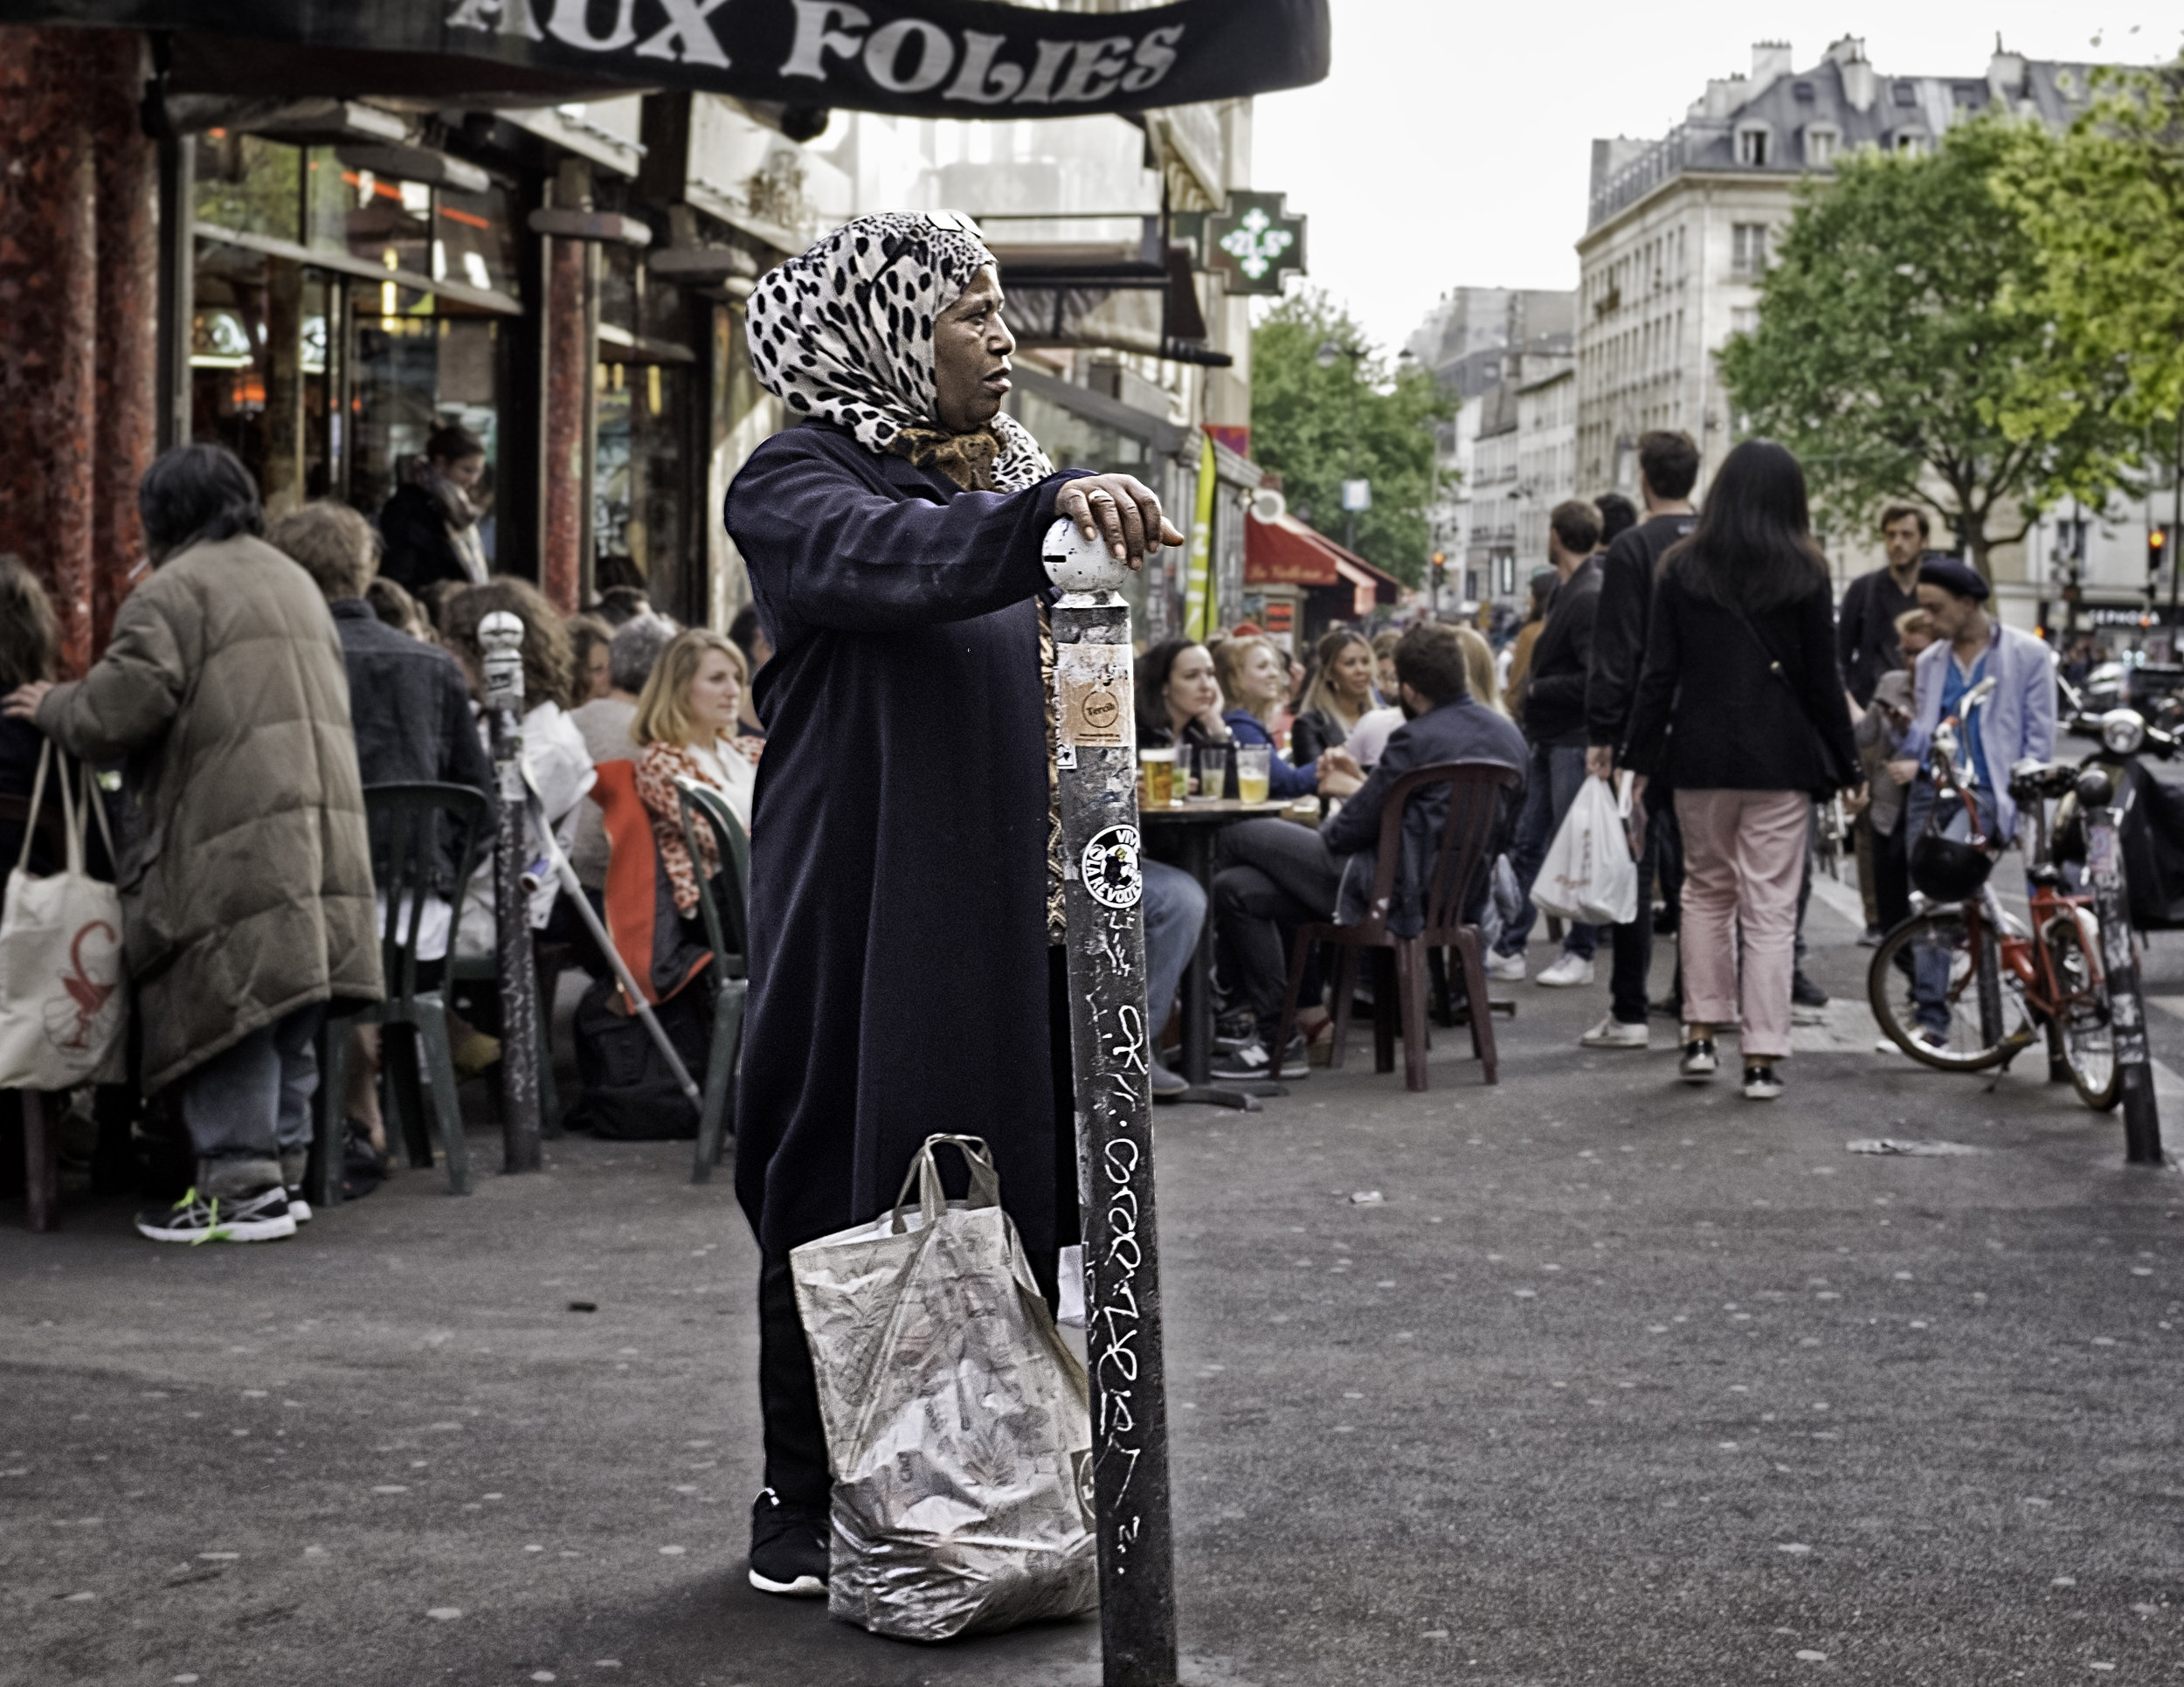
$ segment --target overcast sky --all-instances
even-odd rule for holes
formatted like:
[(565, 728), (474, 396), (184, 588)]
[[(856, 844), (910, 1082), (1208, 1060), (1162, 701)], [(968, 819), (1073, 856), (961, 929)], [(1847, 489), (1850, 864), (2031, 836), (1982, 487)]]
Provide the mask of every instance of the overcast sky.
[(1748, 72), (1754, 40), (1787, 39), (1802, 70), (1843, 33), (1862, 35), (1881, 74), (1983, 75), (1999, 28), (2008, 48), (2035, 58), (2146, 61), (2174, 53), (2181, 43), (2175, 8), (2140, 0), (1676, 0), (1648, 5), (1618, 0), (1333, 0), (1334, 65), (1329, 79), (1312, 88), (1262, 97), (1257, 103), (1252, 181), (1310, 216), (1310, 281), (1344, 301), (1384, 347), (1397, 348), (1441, 292), (1458, 285), (1574, 287), (1579, 272), (1572, 244), (1584, 229), (1592, 138), (1601, 135), (1660, 136), (1679, 121), (1708, 78)]

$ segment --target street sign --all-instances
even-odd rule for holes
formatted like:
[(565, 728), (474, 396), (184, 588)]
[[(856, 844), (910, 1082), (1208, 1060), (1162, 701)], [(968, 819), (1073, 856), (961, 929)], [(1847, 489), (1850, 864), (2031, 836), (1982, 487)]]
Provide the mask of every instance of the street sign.
[(1155, 1031), (1147, 1013), (1129, 607), (1118, 592), (1125, 570), (1068, 521), (1056, 521), (1043, 548), (1050, 577), (1065, 591), (1049, 612), (1056, 655), (1056, 749), (1065, 882), (1067, 958), (1085, 1281), (1086, 1333), (1093, 1408), (1093, 1483), (1097, 1538), (1104, 1687), (1174, 1687), (1177, 1654), (1150, 1078)]
[(1372, 508), (1372, 492), (1369, 479), (1344, 480), (1342, 483), (1341, 507), (1346, 512), (1363, 512)]

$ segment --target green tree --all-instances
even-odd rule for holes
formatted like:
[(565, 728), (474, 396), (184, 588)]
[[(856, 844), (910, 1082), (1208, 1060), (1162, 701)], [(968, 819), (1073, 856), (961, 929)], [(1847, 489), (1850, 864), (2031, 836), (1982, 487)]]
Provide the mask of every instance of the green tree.
[[(1291, 508), (1339, 541), (1344, 527), (1340, 485), (1349, 471), (1354, 381), (1355, 474), (1372, 481), (1372, 508), (1358, 515), (1357, 551), (1386, 572), (1415, 585), (1422, 580), (1431, 545), (1430, 510), (1434, 493), (1434, 426), (1455, 414), (1455, 402), (1425, 370), (1389, 363), (1365, 341), (1358, 326), (1322, 293), (1306, 292), (1283, 299), (1255, 327), (1252, 339), (1253, 457), (1262, 467), (1281, 474)], [(1317, 353), (1329, 342), (1365, 349), (1365, 356), (1321, 367)]]
[(2049, 378), (2022, 393), (2009, 419), (2019, 427), (2051, 426), (2105, 399), (2118, 418), (2167, 432), (2184, 407), (2184, 58), (2160, 69), (2102, 71), (2094, 100), (2059, 142), (2018, 146), (2004, 161), (1996, 182), (1998, 195), (2037, 241), (2038, 270), (2011, 303), (2036, 321), (2051, 321), (2057, 336), (2123, 386), (2120, 393), (2082, 391), (2069, 379)]
[[(1756, 328), (1731, 337), (1721, 357), (1722, 376), (1740, 411), (1742, 431), (1774, 437), (1800, 453), (1821, 507), (1841, 525), (1863, 529), (1890, 499), (1930, 503), (1984, 574), (1994, 547), (2021, 540), (2040, 511), (2067, 493), (2094, 499), (2129, 480), (2145, 436), (2112, 413), (2116, 372), (2081, 355), (2050, 317), (2013, 303), (2041, 272), (2041, 256), (2023, 214), (1997, 193), (1999, 171), (2060, 142), (2035, 123), (1995, 118), (1956, 127), (1931, 155), (1863, 153), (1844, 160), (1835, 179), (1807, 181), (1764, 283)], [(2028, 395), (2068, 390), (2084, 400), (2073, 405), (2028, 404)]]

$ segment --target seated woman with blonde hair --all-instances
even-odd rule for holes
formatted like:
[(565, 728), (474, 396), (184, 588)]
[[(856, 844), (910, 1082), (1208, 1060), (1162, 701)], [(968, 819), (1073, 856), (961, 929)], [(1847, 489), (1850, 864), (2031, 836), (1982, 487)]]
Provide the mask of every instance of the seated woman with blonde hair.
[(695, 869), (684, 843), (676, 778), (690, 778), (719, 791), (739, 824), (749, 831), (758, 759), (765, 740), (738, 735), (739, 708), (748, 675), (743, 652), (724, 635), (704, 628), (679, 633), (662, 651), (640, 695), (631, 736), (640, 746), (634, 783), (650, 816), (661, 861), (673, 886), (677, 910), (686, 920), (697, 913), (700, 870), (709, 879), (719, 868), (708, 830), (698, 833), (704, 861)]

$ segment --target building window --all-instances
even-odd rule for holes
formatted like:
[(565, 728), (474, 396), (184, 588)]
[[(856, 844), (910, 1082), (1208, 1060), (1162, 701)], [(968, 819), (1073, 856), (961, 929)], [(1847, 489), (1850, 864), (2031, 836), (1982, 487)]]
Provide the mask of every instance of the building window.
[(1737, 136), (1737, 156), (1739, 165), (1755, 168), (1765, 168), (1771, 161), (1771, 132), (1766, 128), (1754, 127), (1740, 130)]
[(1914, 84), (1907, 80), (1898, 80), (1892, 85), (1892, 100), (1897, 106), (1909, 107), (1917, 106), (1917, 91)]
[(1757, 278), (1766, 268), (1767, 252), (1767, 226), (1763, 224), (1737, 224), (1732, 225), (1732, 275), (1744, 278)]
[(1839, 133), (1833, 128), (1815, 128), (1807, 130), (1805, 138), (1805, 154), (1807, 165), (1820, 168), (1831, 165), (1836, 156), (1840, 142)]
[(1899, 154), (1910, 156), (1925, 156), (1931, 151), (1931, 136), (1923, 130), (1906, 130), (1898, 132), (1893, 138), (1894, 149)]
[(1732, 334), (1749, 335), (1756, 330), (1758, 324), (1758, 312), (1755, 307), (1734, 307), (1731, 313)]

